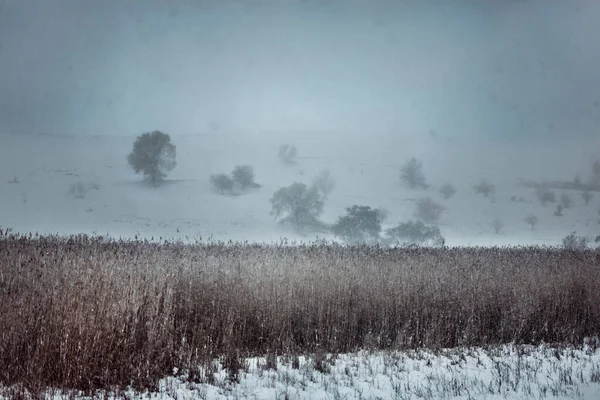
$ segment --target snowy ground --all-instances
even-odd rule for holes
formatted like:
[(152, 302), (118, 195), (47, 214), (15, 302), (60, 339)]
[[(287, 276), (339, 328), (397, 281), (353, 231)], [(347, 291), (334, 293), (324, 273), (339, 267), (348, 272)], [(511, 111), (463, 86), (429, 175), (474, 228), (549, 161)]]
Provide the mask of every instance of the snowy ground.
[[(216, 360), (210, 370), (200, 369), (191, 373), (184, 371), (160, 382), (160, 391), (151, 393), (123, 392), (117, 395), (107, 395), (108, 398), (173, 399), (368, 399), (594, 399), (600, 398), (600, 351), (586, 346), (579, 348), (554, 348), (550, 346), (503, 346), (485, 350), (476, 348), (432, 351), (424, 350), (401, 352), (362, 352), (335, 356), (323, 355), (319, 366), (317, 357), (278, 357), (276, 368), (268, 368), (266, 358), (254, 358), (245, 360), (243, 369), (237, 377), (229, 375)], [(46, 394), (49, 399), (61, 399), (69, 396), (65, 393)], [(71, 393), (69, 398), (87, 398)], [(102, 399), (104, 394), (96, 393)]]
[[(449, 245), (559, 244), (562, 238), (574, 230), (593, 239), (600, 231), (597, 211), (600, 207), (600, 193), (585, 207), (579, 193), (573, 192), (574, 207), (564, 211), (564, 217), (554, 217), (554, 204), (541, 208), (532, 190), (518, 186), (519, 178), (542, 180), (571, 180), (578, 171), (585, 180), (592, 161), (599, 156), (600, 139), (593, 143), (564, 142), (560, 144), (504, 142), (471, 142), (428, 136), (371, 135), (359, 137), (340, 134), (284, 134), (237, 135), (220, 133), (194, 136), (172, 136), (177, 148), (178, 165), (161, 188), (154, 188), (143, 182), (126, 163), (126, 155), (131, 149), (134, 137), (80, 137), (0, 135), (0, 225), (22, 232), (67, 233), (81, 232), (129, 236), (195, 238), (199, 237), (223, 240), (278, 241), (283, 237), (309, 241), (315, 237), (301, 237), (276, 223), (270, 215), (269, 199), (277, 189), (297, 181), (309, 183), (313, 176), (325, 168), (330, 170), (338, 185), (328, 200), (322, 220), (333, 223), (346, 207), (355, 204), (386, 208), (389, 212), (388, 227), (413, 217), (415, 199), (428, 195), (447, 207), (439, 223)], [(220, 196), (209, 185), (209, 174), (230, 171), (237, 164), (253, 164), (261, 188), (240, 196)], [(412, 155), (421, 158), (430, 187), (427, 191), (405, 189), (399, 182), (399, 166)], [(291, 166), (282, 165), (277, 157), (278, 146), (284, 143), (295, 143), (299, 151), (298, 163)], [(496, 185), (496, 194), (492, 200), (474, 194), (472, 186), (484, 177)], [(448, 181), (459, 189), (453, 198), (444, 202), (436, 190)], [(70, 186), (79, 182), (90, 189), (82, 200), (69, 193)], [(539, 224), (533, 232), (523, 220), (529, 212), (539, 216)], [(495, 217), (504, 221), (504, 229), (498, 236), (490, 224)], [(510, 202), (510, 196), (524, 197), (525, 202)], [(9, 183), (15, 176), (19, 183)]]

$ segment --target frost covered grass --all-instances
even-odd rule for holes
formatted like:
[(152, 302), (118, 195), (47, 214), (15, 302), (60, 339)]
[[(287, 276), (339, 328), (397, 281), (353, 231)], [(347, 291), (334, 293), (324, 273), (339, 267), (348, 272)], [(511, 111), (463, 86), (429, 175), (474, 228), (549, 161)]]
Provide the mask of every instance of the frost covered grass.
[[(118, 399), (264, 399), (464, 399), (597, 399), (600, 394), (600, 351), (595, 340), (582, 346), (548, 346), (508, 345), (480, 348), (393, 350), (362, 351), (343, 354), (313, 354), (306, 356), (254, 357), (242, 360), (238, 370), (233, 371), (225, 366), (226, 362), (223, 358), (186, 370), (175, 370), (171, 376), (161, 379), (155, 392), (139, 391), (128, 388), (113, 391), (99, 390), (94, 393), (93, 398)], [(47, 390), (36, 397), (50, 399), (83, 399), (92, 397), (75, 390)], [(26, 396), (31, 394), (20, 385), (0, 390), (0, 397)]]
[[(527, 396), (526, 381), (539, 393), (573, 394), (599, 379), (595, 345), (580, 348), (586, 338), (598, 336), (600, 328), (600, 253), (594, 250), (578, 251), (533, 247), (507, 248), (398, 249), (363, 246), (348, 247), (327, 243), (266, 245), (237, 243), (208, 243), (193, 245), (163, 242), (119, 241), (101, 237), (20, 236), (3, 231), (0, 236), (0, 384), (8, 390), (41, 394), (51, 388), (91, 394), (98, 390), (157, 391), (167, 397), (170, 387), (204, 391), (209, 395), (253, 396), (251, 390), (266, 386), (264, 396), (285, 396), (281, 385), (286, 379), (295, 380), (284, 387), (290, 397), (312, 398), (336, 389), (338, 398), (367, 398), (359, 391), (379, 386), (394, 398), (436, 397), (451, 389), (454, 396), (470, 397), (470, 392), (503, 396), (506, 389)], [(525, 347), (544, 343), (563, 346), (554, 350)], [(258, 359), (278, 367), (270, 371), (256, 364)], [(537, 371), (526, 379), (515, 378), (527, 370)], [(373, 374), (351, 372), (371, 367)], [(548, 360), (538, 365), (534, 361), (537, 356)], [(427, 357), (436, 367), (428, 371)], [(543, 368), (555, 368), (551, 374)]]

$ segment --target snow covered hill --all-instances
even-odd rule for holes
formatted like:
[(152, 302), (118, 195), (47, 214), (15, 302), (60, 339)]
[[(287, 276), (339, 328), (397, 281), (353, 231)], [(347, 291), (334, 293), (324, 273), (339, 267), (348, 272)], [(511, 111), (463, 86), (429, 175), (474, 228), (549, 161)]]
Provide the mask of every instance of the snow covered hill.
[[(270, 198), (277, 189), (297, 181), (307, 183), (322, 170), (329, 168), (338, 185), (327, 201), (322, 219), (331, 224), (348, 207), (355, 204), (386, 208), (389, 213), (386, 223), (388, 227), (414, 217), (415, 201), (421, 197), (431, 197), (446, 207), (439, 224), (448, 245), (560, 244), (563, 237), (574, 231), (593, 240), (600, 232), (600, 193), (596, 193), (589, 205), (585, 206), (579, 191), (568, 191), (574, 203), (560, 217), (554, 216), (555, 205), (540, 206), (533, 189), (519, 185), (519, 179), (571, 181), (578, 172), (586, 180), (593, 160), (600, 157), (600, 137), (594, 142), (513, 142), (460, 140), (425, 134), (368, 134), (358, 135), (324, 132), (262, 133), (215, 133), (192, 136), (171, 136), (177, 148), (177, 166), (162, 187), (154, 188), (133, 172), (125, 160), (136, 137), (112, 136), (92, 137), (0, 135), (0, 227), (12, 227), (15, 231), (66, 234), (83, 232), (132, 237), (165, 238), (265, 241), (270, 242), (286, 238), (296, 240), (312, 240), (317, 236), (301, 236), (276, 222), (270, 215)], [(229, 171), (239, 164), (251, 164), (262, 187), (238, 196), (219, 195), (210, 185), (209, 175)], [(422, 160), (425, 176), (431, 186), (426, 190), (411, 190), (402, 186), (399, 179), (399, 167), (412, 155)], [(298, 163), (284, 166), (277, 157), (279, 145), (292, 142), (298, 149)], [(487, 198), (476, 194), (471, 187), (483, 178), (496, 185), (495, 197)], [(437, 190), (448, 181), (457, 188), (456, 196), (444, 201)], [(522, 220), (529, 214), (537, 214), (539, 221), (534, 230)], [(505, 228), (497, 235), (491, 224), (494, 219), (502, 220)], [(73, 188), (81, 183), (84, 189), (79, 197)]]

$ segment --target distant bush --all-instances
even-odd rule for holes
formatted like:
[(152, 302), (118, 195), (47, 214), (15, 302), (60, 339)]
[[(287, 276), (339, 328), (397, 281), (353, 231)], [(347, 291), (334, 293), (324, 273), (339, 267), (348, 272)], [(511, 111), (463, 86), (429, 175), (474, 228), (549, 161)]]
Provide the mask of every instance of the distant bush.
[(587, 249), (587, 239), (581, 236), (577, 236), (575, 231), (563, 238), (562, 242), (565, 249), (570, 250), (578, 251), (579, 250), (583, 250)]
[(317, 188), (324, 198), (326, 199), (336, 187), (336, 183), (329, 170), (325, 169), (318, 174), (313, 180), (312, 185)]
[(296, 162), (297, 156), (297, 149), (295, 145), (294, 145), (285, 144), (280, 146), (278, 154), (280, 160), (286, 164), (291, 164)]
[(476, 194), (480, 194), (487, 198), (489, 197), (495, 193), (495, 186), (484, 179), (482, 179), (479, 183), (473, 186), (473, 190), (474, 190)]
[(235, 183), (239, 184), (242, 190), (246, 190), (249, 186), (255, 188), (261, 186), (254, 182), (255, 176), (252, 166), (248, 165), (237, 165), (234, 169), (231, 175), (234, 182)]
[(589, 189), (585, 189), (581, 194), (582, 198), (583, 199), (586, 206), (588, 205), (591, 200), (592, 200), (594, 195), (593, 194)]
[(381, 230), (381, 215), (378, 210), (367, 206), (354, 205), (354, 206), (346, 208), (347, 215), (338, 218), (337, 222), (332, 226), (331, 231), (347, 243), (362, 243), (373, 244), (378, 242)]
[(78, 182), (71, 184), (68, 193), (71, 196), (77, 199), (84, 199), (89, 191), (89, 187), (85, 184), (82, 182)]
[(562, 204), (558, 204), (554, 212), (554, 215), (557, 216), (561, 216), (563, 215), (562, 212), (564, 210), (564, 206)]
[(565, 208), (569, 208), (572, 204), (572, 200), (569, 194), (565, 193), (562, 193), (561, 195), (559, 204), (563, 206)]
[(543, 187), (539, 187), (536, 191), (537, 197), (541, 205), (544, 206), (549, 203), (555, 203), (556, 201), (556, 196), (555, 192), (547, 189), (548, 188)]
[(417, 207), (415, 212), (415, 216), (425, 222), (430, 223), (436, 222), (441, 216), (445, 208), (427, 196), (426, 198), (422, 198), (417, 201)]
[(309, 187), (302, 183), (296, 182), (289, 186), (281, 188), (275, 192), (273, 196), (270, 200), (272, 207), (270, 214), (276, 218), (281, 218), (279, 222), (289, 224), (299, 230), (310, 229), (322, 229), (324, 224), (317, 219), (322, 213), (324, 206), (324, 198), (316, 187), (312, 186)]
[(9, 180), (8, 183), (13, 184), (18, 184), (19, 182), (18, 178), (17, 178), (16, 174), (15, 174), (12, 179)]
[(226, 174), (214, 174), (216, 175), (211, 175), (210, 179), (211, 183), (215, 189), (219, 190), (221, 194), (230, 193), (233, 191), (234, 184), (234, 180), (230, 176)]
[(400, 176), (402, 182), (407, 186), (412, 189), (419, 188), (423, 189), (427, 189), (428, 186), (425, 181), (425, 177), (422, 171), (422, 163), (418, 160), (416, 158), (412, 157), (401, 167)]
[(538, 217), (532, 214), (529, 214), (528, 216), (524, 218), (524, 222), (525, 222), (530, 225), (532, 230), (534, 229), (534, 227), (538, 222)]
[(388, 244), (403, 246), (414, 245), (418, 245), (438, 247), (443, 246), (444, 242), (444, 239), (440, 232), (439, 227), (426, 225), (421, 221), (418, 220), (414, 221), (408, 221), (397, 225), (397, 226), (386, 231), (387, 241)]
[(447, 183), (441, 187), (439, 191), (439, 192), (442, 196), (446, 200), (450, 198), (456, 193), (456, 189), (452, 184), (448, 183)]
[(145, 133), (137, 137), (134, 143), (133, 150), (127, 157), (129, 163), (136, 173), (143, 173), (146, 178), (155, 186), (161, 183), (169, 172), (175, 168), (176, 164), (176, 147), (171, 142), (170, 135), (157, 131), (150, 133)]

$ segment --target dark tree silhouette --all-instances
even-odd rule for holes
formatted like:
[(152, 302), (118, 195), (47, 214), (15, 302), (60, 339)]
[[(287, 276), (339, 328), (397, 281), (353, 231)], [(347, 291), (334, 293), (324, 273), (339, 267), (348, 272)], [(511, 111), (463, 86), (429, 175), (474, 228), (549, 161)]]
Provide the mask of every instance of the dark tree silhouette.
[(338, 221), (333, 225), (331, 229), (334, 234), (349, 243), (377, 243), (381, 230), (382, 214), (378, 209), (374, 209), (368, 206), (352, 205), (354, 206), (346, 208), (347, 215), (338, 218)]
[(175, 168), (176, 164), (176, 149), (175, 145), (171, 143), (170, 135), (157, 131), (149, 133), (145, 133), (137, 137), (133, 147), (133, 151), (127, 157), (129, 163), (136, 173), (141, 173), (155, 186), (161, 183), (169, 172)]
[(271, 215), (277, 218), (283, 217), (280, 222), (290, 224), (296, 228), (301, 230), (307, 227), (319, 227), (323, 224), (317, 220), (324, 208), (324, 201), (322, 196), (317, 188), (313, 186), (309, 187), (302, 183), (296, 182), (289, 186), (281, 188), (275, 192), (273, 196), (270, 200), (272, 205)]

